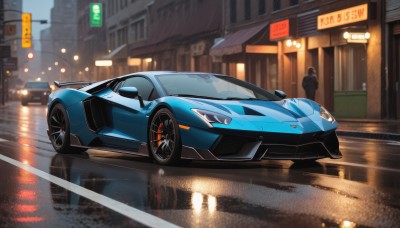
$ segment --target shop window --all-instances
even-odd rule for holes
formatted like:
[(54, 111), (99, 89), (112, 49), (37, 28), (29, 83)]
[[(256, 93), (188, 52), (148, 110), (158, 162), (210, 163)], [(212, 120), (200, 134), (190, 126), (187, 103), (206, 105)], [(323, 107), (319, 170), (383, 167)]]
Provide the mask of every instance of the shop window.
[(258, 10), (258, 14), (260, 15), (264, 15), (266, 12), (266, 3), (265, 1), (267, 0), (259, 0)]
[(349, 45), (340, 46), (335, 48), (335, 91), (365, 91), (367, 87), (367, 59), (366, 44), (347, 44)]
[(267, 61), (266, 68), (267, 66), (266, 73), (266, 77), (265, 75), (267, 82), (267, 90), (272, 91), (278, 89), (278, 71), (277, 56), (275, 55), (271, 55), (267, 57)]
[(274, 0), (273, 3), (273, 10), (276, 11), (281, 9), (281, 0)]
[(231, 0), (230, 3), (230, 21), (231, 23), (235, 23), (237, 21), (237, 17), (236, 19), (237, 16), (236, 14), (237, 8), (237, 4), (236, 0)]
[(251, 18), (251, 0), (245, 0), (244, 3), (244, 8), (245, 20), (250, 20)]

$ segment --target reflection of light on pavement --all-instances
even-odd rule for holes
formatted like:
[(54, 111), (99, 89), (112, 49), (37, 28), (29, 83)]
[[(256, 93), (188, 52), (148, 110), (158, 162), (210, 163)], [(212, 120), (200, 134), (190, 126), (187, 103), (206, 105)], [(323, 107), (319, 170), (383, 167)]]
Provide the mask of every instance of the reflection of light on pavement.
[(200, 212), (202, 208), (203, 200), (203, 196), (202, 194), (198, 192), (194, 192), (192, 195), (192, 199), (191, 200), (193, 209), (197, 212)]
[(28, 107), (22, 107), (21, 109), (23, 114), (26, 115), (24, 114), (29, 114), (29, 110)]
[(340, 225), (341, 228), (351, 228), (356, 227), (356, 224), (355, 223), (350, 221), (344, 220)]
[(210, 213), (214, 213), (216, 209), (217, 204), (216, 197), (209, 195), (208, 196), (208, 208)]
[(36, 205), (23, 204), (19, 204), (18, 206), (17, 204), (16, 210), (19, 212), (29, 213), (36, 212), (38, 208), (38, 206)]
[(17, 221), (23, 223), (34, 223), (39, 222), (44, 220), (44, 218), (42, 217), (19, 217), (14, 219)]
[(345, 179), (345, 172), (343, 167), (341, 166), (338, 167), (339, 171), (338, 174), (340, 179)]
[(21, 190), (18, 194), (17, 196), (19, 200), (26, 200), (31, 201), (36, 200), (36, 192), (31, 190)]
[(23, 164), (28, 165), (29, 165), (29, 161), (27, 160), (23, 160)]

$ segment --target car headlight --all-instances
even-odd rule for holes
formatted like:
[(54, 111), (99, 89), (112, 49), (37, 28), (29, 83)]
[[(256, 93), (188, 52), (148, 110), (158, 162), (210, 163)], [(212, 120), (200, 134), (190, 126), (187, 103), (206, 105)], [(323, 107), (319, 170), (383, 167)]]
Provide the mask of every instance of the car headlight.
[(28, 93), (28, 91), (26, 90), (22, 90), (21, 93), (22, 95), (26, 96)]
[(324, 119), (330, 122), (331, 123), (333, 123), (335, 120), (333, 116), (322, 106), (320, 106), (320, 116)]
[(196, 109), (192, 109), (204, 122), (211, 127), (212, 127), (211, 123), (218, 123), (227, 125), (228, 124), (231, 122), (231, 118), (227, 116), (217, 113), (209, 111)]

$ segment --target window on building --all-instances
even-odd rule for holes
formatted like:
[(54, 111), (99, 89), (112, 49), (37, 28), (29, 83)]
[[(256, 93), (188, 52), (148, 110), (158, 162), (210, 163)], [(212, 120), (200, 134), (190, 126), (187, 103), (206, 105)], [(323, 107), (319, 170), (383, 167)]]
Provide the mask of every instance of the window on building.
[(335, 91), (361, 91), (366, 89), (367, 77), (367, 57), (366, 48), (364, 44), (348, 44), (335, 48)]
[(237, 1), (235, 0), (231, 0), (230, 3), (230, 21), (231, 23), (235, 23), (237, 20), (237, 13), (236, 15), (237, 9)]
[(290, 6), (297, 5), (299, 4), (299, 0), (290, 0)]
[(265, 1), (267, 0), (259, 0), (258, 13), (260, 15), (264, 15), (266, 12), (266, 3)]
[(117, 31), (117, 46), (120, 46), (127, 43), (128, 35), (127, 28), (126, 26), (122, 28)]
[(245, 20), (250, 20), (251, 18), (251, 0), (245, 0), (244, 3), (244, 14)]
[(274, 0), (273, 3), (273, 10), (276, 11), (281, 9), (281, 0)]
[(112, 50), (116, 48), (115, 36), (115, 32), (111, 32), (109, 35), (109, 41), (108, 39), (109, 44), (108, 46), (110, 50)]
[(130, 33), (130, 40), (131, 42), (135, 42), (140, 41), (146, 39), (146, 33), (145, 24), (145, 20), (143, 19), (144, 20), (140, 20), (131, 24)]

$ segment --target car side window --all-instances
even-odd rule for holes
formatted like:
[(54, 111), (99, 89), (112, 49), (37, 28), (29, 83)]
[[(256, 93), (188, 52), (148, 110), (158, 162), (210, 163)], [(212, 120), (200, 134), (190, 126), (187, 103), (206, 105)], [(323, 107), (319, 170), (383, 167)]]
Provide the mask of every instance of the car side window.
[(133, 77), (131, 78), (126, 79), (120, 87), (120, 88), (127, 87), (136, 87), (140, 96), (141, 96), (143, 100), (151, 101), (159, 97), (152, 83), (148, 80), (142, 77)]

